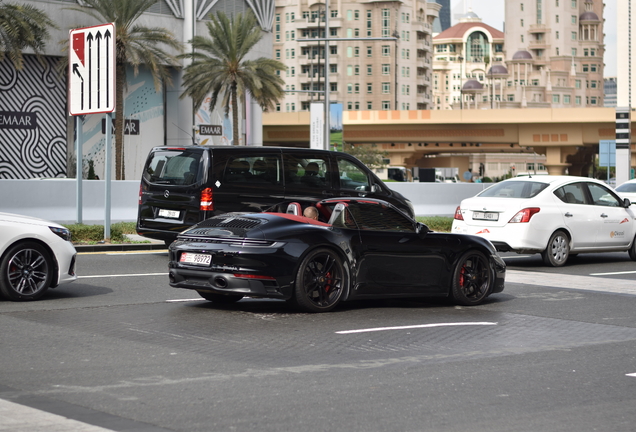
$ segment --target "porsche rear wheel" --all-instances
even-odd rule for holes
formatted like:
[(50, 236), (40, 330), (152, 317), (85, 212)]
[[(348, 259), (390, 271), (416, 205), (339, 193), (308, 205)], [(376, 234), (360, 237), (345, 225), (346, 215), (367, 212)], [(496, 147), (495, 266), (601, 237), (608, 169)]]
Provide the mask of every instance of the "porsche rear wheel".
[(495, 279), (487, 258), (483, 253), (475, 250), (464, 253), (460, 258), (454, 271), (451, 290), (451, 294), (456, 303), (468, 306), (480, 304), (488, 295), (492, 290)]
[(27, 242), (17, 244), (10, 248), (6, 253), (0, 265), (0, 293), (10, 300), (34, 300), (42, 296), (52, 283), (54, 269), (53, 262), (48, 251), (38, 243)]
[(346, 268), (338, 254), (326, 248), (320, 248), (311, 252), (303, 259), (295, 279), (295, 296), (297, 307), (309, 312), (325, 312), (334, 309), (340, 301), (345, 291), (348, 281)]
[(220, 304), (229, 304), (237, 302), (243, 298), (243, 295), (228, 295), (213, 293), (202, 291), (197, 291), (200, 296), (205, 299), (209, 301)]

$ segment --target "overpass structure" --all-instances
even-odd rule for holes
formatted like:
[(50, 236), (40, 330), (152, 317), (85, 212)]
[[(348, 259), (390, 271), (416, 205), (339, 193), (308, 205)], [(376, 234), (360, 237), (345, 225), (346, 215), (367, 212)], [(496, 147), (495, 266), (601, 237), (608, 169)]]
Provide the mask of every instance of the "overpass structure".
[[(545, 166), (549, 173), (556, 175), (564, 174), (567, 168), (569, 174), (586, 176), (598, 151), (599, 141), (616, 139), (616, 112), (614, 108), (546, 108), (542, 109), (432, 110), (394, 111), (343, 111), (343, 138), (345, 142), (356, 145), (375, 145), (389, 154), (392, 165), (410, 167), (423, 166), (420, 161), (430, 155), (445, 154), (504, 153), (518, 153), (530, 151), (547, 156)], [(263, 144), (308, 147), (310, 138), (310, 123), (309, 112), (276, 113), (264, 113), (263, 120)], [(636, 166), (636, 154), (632, 139), (631, 167)]]

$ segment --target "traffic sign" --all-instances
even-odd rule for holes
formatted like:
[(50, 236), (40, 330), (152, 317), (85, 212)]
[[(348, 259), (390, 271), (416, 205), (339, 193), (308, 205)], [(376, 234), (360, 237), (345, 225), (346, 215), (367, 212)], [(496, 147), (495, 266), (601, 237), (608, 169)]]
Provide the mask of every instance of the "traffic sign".
[(116, 70), (115, 57), (115, 41), (116, 37), (114, 22), (95, 26), (69, 30), (69, 67), (68, 74), (69, 84), (68, 105), (70, 115), (78, 115), (113, 112), (115, 108), (115, 74)]

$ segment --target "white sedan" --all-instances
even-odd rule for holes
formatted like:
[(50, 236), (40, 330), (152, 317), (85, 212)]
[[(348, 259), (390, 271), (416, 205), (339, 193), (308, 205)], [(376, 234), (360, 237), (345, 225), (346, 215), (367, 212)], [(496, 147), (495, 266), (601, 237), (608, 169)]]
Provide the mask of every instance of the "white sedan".
[(629, 200), (620, 197), (603, 182), (590, 178), (567, 176), (546, 176), (515, 177), (493, 185), (474, 197), (463, 200), (456, 210), (451, 232), (478, 235), (490, 240), (499, 251), (513, 251), (519, 253), (541, 253), (544, 263), (554, 267), (564, 265), (569, 256), (587, 252), (603, 252), (628, 251), (631, 259), (636, 261), (636, 216)]
[(631, 202), (636, 202), (636, 179), (632, 179), (623, 183), (615, 189), (616, 193), (623, 198), (628, 198)]
[(48, 288), (53, 288), (61, 284), (71, 282), (77, 279), (75, 272), (76, 251), (71, 242), (71, 235), (68, 229), (56, 223), (40, 219), (8, 213), (0, 213), (0, 295), (10, 300), (33, 300), (42, 296)]

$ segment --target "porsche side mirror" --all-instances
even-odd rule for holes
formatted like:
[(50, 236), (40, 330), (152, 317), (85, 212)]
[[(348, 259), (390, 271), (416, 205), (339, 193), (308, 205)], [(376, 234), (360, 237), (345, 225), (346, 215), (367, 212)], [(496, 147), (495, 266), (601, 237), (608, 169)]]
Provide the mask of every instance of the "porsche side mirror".
[(419, 236), (419, 237), (423, 238), (431, 231), (429, 227), (425, 224), (420, 222), (418, 222), (416, 226), (416, 231)]

